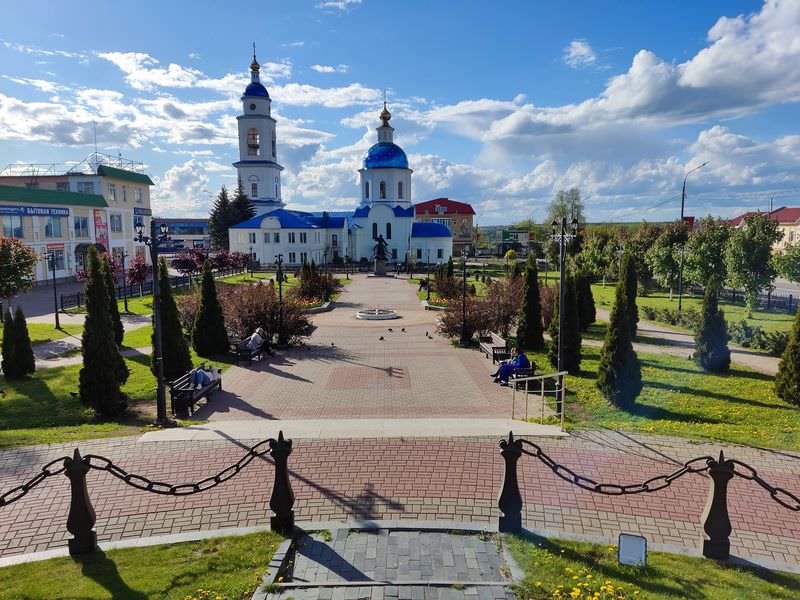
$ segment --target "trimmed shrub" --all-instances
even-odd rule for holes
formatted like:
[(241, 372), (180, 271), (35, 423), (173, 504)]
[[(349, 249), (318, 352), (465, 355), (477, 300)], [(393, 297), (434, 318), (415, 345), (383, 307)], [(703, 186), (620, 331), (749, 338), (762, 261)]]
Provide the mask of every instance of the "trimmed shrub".
[(778, 368), (775, 380), (775, 390), (777, 395), (786, 402), (800, 407), (800, 311), (799, 309), (793, 326), (789, 342), (781, 357)]
[(529, 255), (525, 273), (519, 322), (517, 329), (517, 344), (527, 350), (541, 350), (544, 346), (542, 318), (542, 310), (536, 261), (533, 255)]
[(209, 261), (205, 260), (202, 273), (201, 302), (193, 326), (191, 335), (193, 348), (200, 356), (208, 356), (228, 353), (228, 338), (222, 311), (217, 296), (216, 288)]
[(92, 408), (100, 415), (107, 418), (119, 417), (127, 409), (127, 399), (120, 386), (127, 380), (129, 373), (127, 368), (116, 344), (105, 275), (95, 248), (91, 246), (88, 253), (88, 265), (85, 289), (86, 305), (86, 316), (82, 338), (82, 351), (83, 365), (79, 374), (79, 394), (82, 403)]
[(35, 360), (25, 318), (21, 307), (17, 306), (13, 318), (10, 309), (6, 312), (4, 322), (2, 352), (2, 371), (8, 379), (21, 379), (35, 372)]
[[(575, 285), (575, 278), (569, 273), (565, 278), (565, 312), (563, 322), (563, 362), (562, 369), (568, 371), (571, 375), (580, 373), (581, 351), (581, 345), (582, 341), (579, 326), (578, 306)], [(558, 317), (559, 311), (558, 300), (554, 304), (554, 312), (549, 329), (551, 340), (548, 357), (552, 365), (558, 369), (558, 341), (559, 337), (558, 324)]]
[(636, 300), (638, 287), (636, 266), (636, 262), (632, 255), (626, 252), (622, 258), (621, 267), (621, 281), (626, 298), (625, 308), (628, 312), (628, 316), (630, 327), (630, 335), (632, 339), (636, 336), (639, 318)]
[(2, 362), (0, 362), (0, 367), (7, 378), (11, 379), (15, 377), (16, 373), (14, 352), (15, 348), (14, 339), (14, 321), (10, 309), (7, 309), (4, 316), (4, 323), (2, 343)]
[(578, 305), (580, 326), (580, 330), (584, 331), (588, 330), (589, 326), (596, 321), (596, 312), (595, 303), (591, 287), (591, 281), (589, 275), (582, 271), (576, 276), (576, 289), (578, 300)]
[(107, 254), (102, 257), (101, 266), (101, 271), (105, 284), (109, 298), (109, 313), (111, 317), (114, 334), (114, 340), (118, 347), (121, 347), (124, 334), (124, 330), (119, 311), (116, 296), (116, 291), (115, 278), (112, 271)]
[(729, 370), (730, 364), (730, 351), (727, 344), (728, 338), (727, 329), (723, 311), (718, 308), (719, 284), (713, 278), (707, 285), (704, 296), (702, 324), (695, 336), (695, 342), (696, 350), (693, 356), (694, 361), (703, 369), (710, 372), (725, 372)]
[[(166, 262), (162, 257), (159, 262), (158, 281), (160, 318), (161, 324), (161, 337), (163, 374), (166, 381), (173, 381), (192, 369), (192, 362), (187, 342), (182, 329), (176, 304), (172, 294)], [(153, 360), (155, 353), (154, 351), (151, 357), (151, 371), (156, 375), (156, 366)], [(155, 332), (151, 338), (153, 348), (155, 348)]]
[(641, 366), (633, 347), (630, 326), (629, 309), (627, 305), (627, 295), (624, 282), (620, 282), (616, 289), (616, 299), (610, 315), (610, 321), (602, 347), (596, 385), (603, 395), (611, 404), (626, 410), (631, 408), (642, 389)]

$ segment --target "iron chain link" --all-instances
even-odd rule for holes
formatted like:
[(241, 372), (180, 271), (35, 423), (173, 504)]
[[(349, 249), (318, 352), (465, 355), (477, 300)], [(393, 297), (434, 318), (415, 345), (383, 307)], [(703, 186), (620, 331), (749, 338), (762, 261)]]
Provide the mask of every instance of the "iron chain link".
[(590, 478), (578, 474), (568, 467), (558, 463), (545, 453), (540, 446), (522, 438), (522, 443), (532, 447), (533, 451), (523, 449), (522, 452), (538, 459), (559, 477), (581, 488), (591, 492), (607, 495), (627, 495), (648, 492), (655, 492), (670, 486), (676, 480), (689, 473), (699, 473), (709, 469), (709, 461), (714, 459), (709, 456), (699, 457), (686, 462), (682, 467), (667, 475), (658, 475), (647, 480), (642, 483), (625, 485), (610, 483), (600, 483)]
[(771, 498), (779, 504), (793, 511), (800, 511), (800, 497), (782, 488), (772, 486), (760, 477), (755, 469), (749, 465), (737, 460), (733, 459), (729, 462), (733, 463), (733, 473), (740, 478), (753, 481), (764, 489), (769, 492)]
[[(0, 496), (0, 508), (8, 505), (22, 498), (31, 490), (43, 482), (47, 478), (63, 473), (66, 467), (64, 462), (70, 457), (65, 456), (55, 459), (43, 466), (40, 472), (30, 480), (20, 485), (9, 490)], [(60, 468), (54, 469), (52, 467), (61, 462)]]
[(214, 475), (193, 483), (171, 484), (153, 480), (138, 474), (130, 473), (103, 456), (89, 454), (84, 457), (91, 469), (107, 472), (133, 488), (161, 495), (184, 496), (202, 492), (214, 488), (236, 475), (255, 458), (263, 456), (270, 451), (270, 442), (276, 442), (271, 437), (254, 445), (236, 462)]

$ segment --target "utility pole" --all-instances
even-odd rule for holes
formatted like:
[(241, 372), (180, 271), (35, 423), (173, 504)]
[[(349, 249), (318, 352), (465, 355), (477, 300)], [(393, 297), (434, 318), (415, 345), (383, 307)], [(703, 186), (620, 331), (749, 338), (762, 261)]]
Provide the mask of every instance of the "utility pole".
[[(682, 307), (682, 302), (683, 280), (682, 276), (685, 254), (685, 243), (682, 243), (681, 247), (678, 280), (678, 313), (680, 314)], [(689, 175), (695, 171), (707, 165), (711, 161), (707, 161), (687, 172), (684, 178), (683, 183), (681, 197), (680, 224), (683, 224), (684, 220), (685, 197), (686, 193), (686, 182)]]

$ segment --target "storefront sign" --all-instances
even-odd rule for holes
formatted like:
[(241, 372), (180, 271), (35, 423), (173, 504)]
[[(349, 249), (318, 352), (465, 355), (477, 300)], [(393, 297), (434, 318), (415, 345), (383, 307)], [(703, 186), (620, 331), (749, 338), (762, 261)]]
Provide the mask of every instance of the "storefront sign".
[(94, 209), (95, 240), (96, 243), (102, 245), (105, 250), (108, 251), (109, 247), (108, 226), (106, 220), (106, 215), (104, 211), (96, 209)]
[(69, 208), (63, 208), (41, 207), (25, 206), (0, 206), (0, 214), (7, 215), (32, 216), (69, 216)]
[(47, 250), (63, 250), (65, 246), (63, 243), (56, 243), (54, 244), (47, 244), (46, 246)]
[(153, 215), (152, 214), (152, 210), (147, 208), (141, 208), (135, 207), (134, 210), (134, 215), (149, 216)]

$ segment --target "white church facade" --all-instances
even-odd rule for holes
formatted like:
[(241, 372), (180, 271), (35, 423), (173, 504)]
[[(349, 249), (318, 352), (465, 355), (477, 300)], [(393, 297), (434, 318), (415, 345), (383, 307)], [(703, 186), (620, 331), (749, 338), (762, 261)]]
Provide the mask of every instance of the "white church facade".
[(280, 179), (283, 167), (278, 163), (276, 121), (271, 115), (271, 99), (259, 76), (260, 66), (254, 56), (251, 66), (251, 80), (242, 97), (243, 111), (238, 117), (239, 159), (234, 165), (245, 190), (256, 209), (256, 216), (231, 228), (229, 232), (230, 250), (248, 253), (263, 264), (274, 263), (279, 253), (287, 265), (300, 265), (305, 262), (329, 263), (349, 259), (355, 262), (373, 262), (377, 238), (383, 238), (390, 263), (446, 262), (452, 253), (452, 234), (446, 226), (435, 222), (417, 222), (411, 198), (411, 171), (405, 151), (392, 141), (394, 128), (389, 125), (391, 117), (385, 102), (379, 117), (382, 123), (377, 129), (378, 141), (368, 150), (359, 173), (359, 204), (353, 212), (308, 212), (286, 209), (282, 196)]

